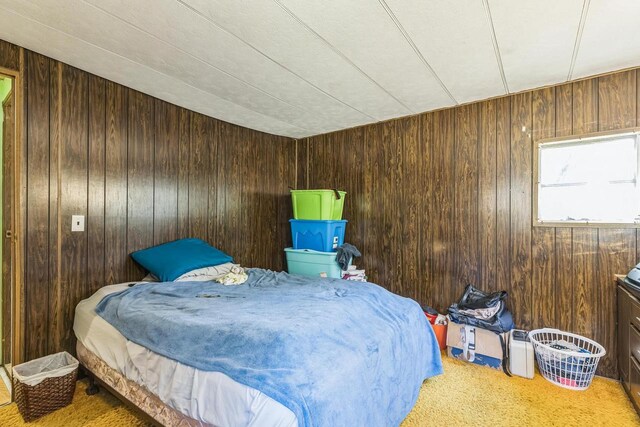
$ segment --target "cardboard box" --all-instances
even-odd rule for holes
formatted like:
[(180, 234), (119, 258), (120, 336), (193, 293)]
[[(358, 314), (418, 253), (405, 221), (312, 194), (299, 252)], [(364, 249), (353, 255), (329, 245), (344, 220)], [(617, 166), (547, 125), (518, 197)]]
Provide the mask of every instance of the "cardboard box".
[[(477, 327), (466, 325), (457, 324), (449, 320), (447, 335), (447, 349), (449, 357), (453, 357), (457, 359), (470, 362), (478, 365), (485, 366), (502, 371), (502, 361), (504, 357), (500, 336), (506, 341), (506, 334), (499, 334)], [(465, 354), (465, 340), (467, 336), (476, 346), (471, 345)]]

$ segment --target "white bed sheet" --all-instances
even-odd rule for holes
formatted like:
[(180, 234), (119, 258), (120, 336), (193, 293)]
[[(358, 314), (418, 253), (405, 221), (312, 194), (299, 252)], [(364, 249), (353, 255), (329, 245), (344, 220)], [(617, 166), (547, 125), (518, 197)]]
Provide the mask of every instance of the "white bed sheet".
[(80, 302), (75, 311), (74, 330), (76, 336), (85, 347), (106, 362), (109, 366), (133, 381), (144, 386), (171, 407), (192, 418), (215, 426), (288, 427), (297, 427), (297, 419), (293, 412), (278, 402), (257, 390), (239, 383), (219, 372), (201, 371), (162, 356), (128, 340), (111, 325), (95, 313), (95, 307), (106, 295), (128, 288), (128, 283), (103, 287), (89, 298)]

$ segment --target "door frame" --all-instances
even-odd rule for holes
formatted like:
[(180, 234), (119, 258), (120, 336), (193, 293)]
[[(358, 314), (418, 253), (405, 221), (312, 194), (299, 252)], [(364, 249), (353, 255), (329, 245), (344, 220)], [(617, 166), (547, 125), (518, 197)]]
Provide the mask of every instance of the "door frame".
[[(13, 166), (13, 202), (11, 227), (12, 235), (11, 241), (12, 245), (13, 268), (12, 275), (12, 341), (11, 346), (12, 350), (11, 359), (12, 366), (22, 363), (24, 359), (24, 334), (23, 321), (25, 312), (23, 304), (24, 298), (23, 278), (24, 266), (23, 254), (25, 233), (23, 228), (25, 211), (22, 185), (23, 175), (22, 165), (24, 161), (23, 156), (24, 139), (25, 135), (23, 118), (24, 110), (24, 90), (21, 72), (0, 66), (0, 74), (13, 79), (13, 87), (15, 110), (15, 138), (12, 156)], [(20, 60), (20, 70), (24, 69), (24, 59), (21, 51)]]

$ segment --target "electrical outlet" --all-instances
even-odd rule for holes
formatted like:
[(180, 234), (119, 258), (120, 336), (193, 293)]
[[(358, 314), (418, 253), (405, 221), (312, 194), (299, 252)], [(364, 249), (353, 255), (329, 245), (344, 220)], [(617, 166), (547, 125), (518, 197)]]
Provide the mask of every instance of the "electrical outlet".
[(74, 232), (80, 232), (84, 231), (85, 217), (84, 215), (72, 215), (72, 222), (71, 231)]

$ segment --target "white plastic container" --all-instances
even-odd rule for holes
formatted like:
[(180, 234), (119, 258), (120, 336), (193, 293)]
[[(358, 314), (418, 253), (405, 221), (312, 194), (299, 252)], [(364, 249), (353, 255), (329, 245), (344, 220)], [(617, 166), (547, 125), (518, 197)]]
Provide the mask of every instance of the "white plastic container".
[(534, 350), (532, 344), (526, 331), (513, 329), (509, 333), (509, 372), (513, 375), (515, 375), (530, 379), (533, 379), (535, 372)]

